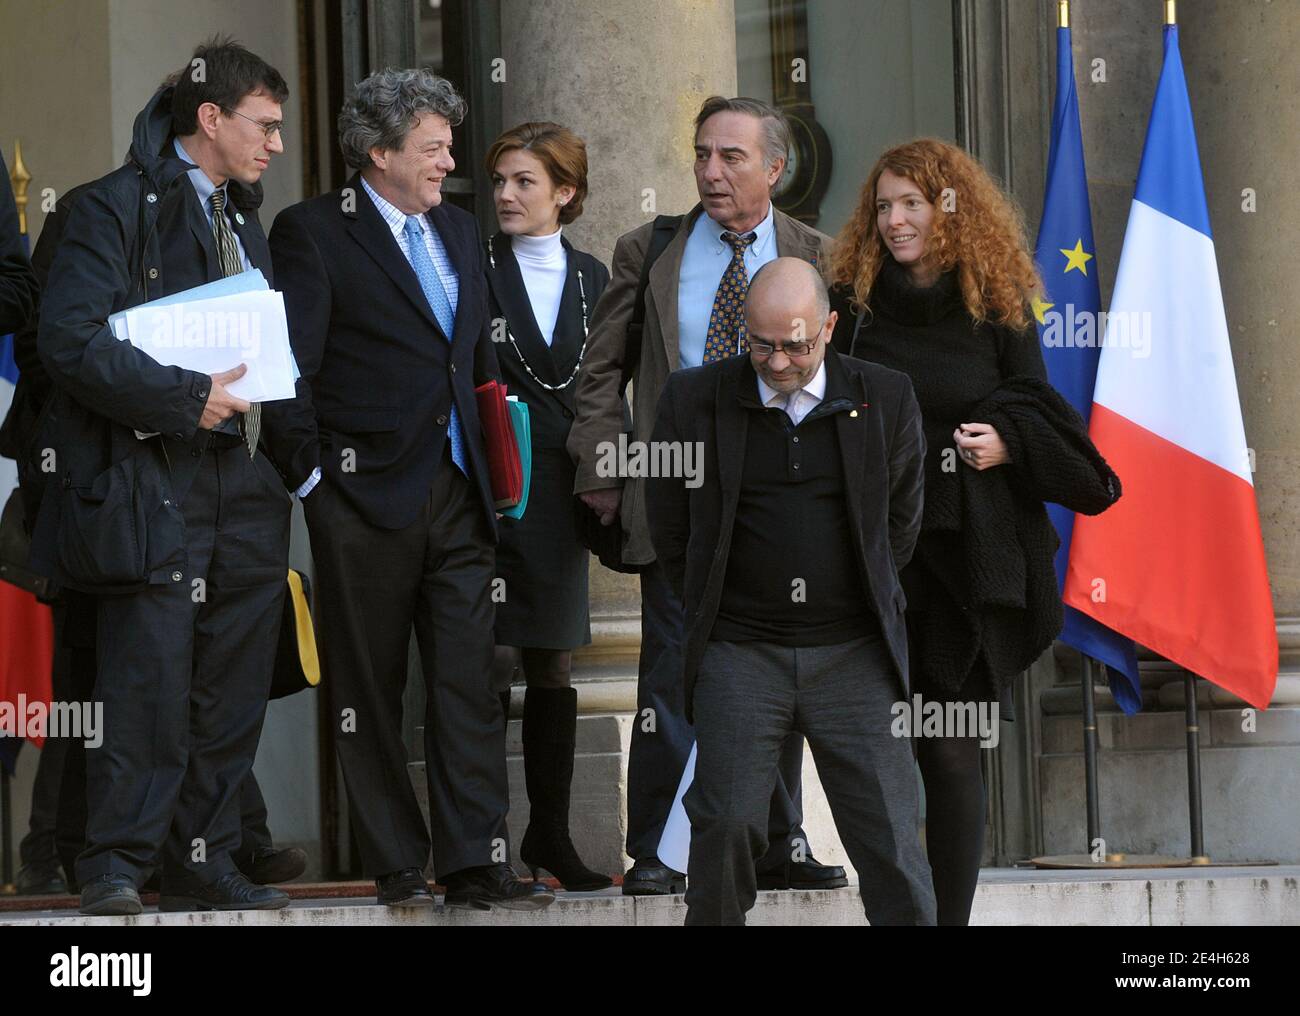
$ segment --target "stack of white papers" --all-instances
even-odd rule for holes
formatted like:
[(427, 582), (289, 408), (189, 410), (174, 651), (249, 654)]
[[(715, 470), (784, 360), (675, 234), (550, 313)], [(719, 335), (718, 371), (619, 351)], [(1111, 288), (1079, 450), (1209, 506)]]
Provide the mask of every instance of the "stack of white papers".
[(248, 369), (244, 376), (226, 387), (232, 394), (249, 402), (266, 402), (294, 398), (298, 373), (290, 346), (282, 294), (270, 290), (260, 270), (253, 270), (150, 302), (110, 316), (109, 324), (116, 338), (129, 342), (160, 364), (216, 375), (244, 363)]

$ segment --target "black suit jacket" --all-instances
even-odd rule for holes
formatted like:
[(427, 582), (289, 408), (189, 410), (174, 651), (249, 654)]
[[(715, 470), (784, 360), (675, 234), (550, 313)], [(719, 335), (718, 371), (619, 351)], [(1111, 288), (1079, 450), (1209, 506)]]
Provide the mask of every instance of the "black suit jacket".
[(499, 379), (491, 341), (482, 245), (474, 217), (444, 201), (427, 213), (459, 277), (459, 292), (451, 341), (442, 333), (414, 271), (356, 174), (343, 188), (287, 208), (276, 217), (269, 240), (279, 289), (283, 290), (292, 344), (301, 374), (297, 399), (263, 410), (272, 423), (271, 452), (292, 487), (298, 487), (319, 465), (323, 484), (332, 484), (370, 524), (387, 529), (401, 529), (415, 521), (442, 460), (453, 399), (468, 443), (471, 480), (476, 484), (490, 528), (495, 532), (495, 517), (474, 388), (488, 379)]
[[(609, 271), (593, 255), (575, 250), (563, 236), (560, 241), (568, 255), (568, 270), (551, 346), (547, 346), (536, 320), (509, 235), (498, 232), (489, 242), (488, 278), (498, 363), (510, 393), (528, 403), (533, 448), (564, 450), (575, 411), (576, 378), (567, 386), (559, 387), (572, 376), (586, 342), (583, 324), (584, 316), (589, 324), (592, 312), (609, 279)], [(502, 334), (501, 321), (508, 327), (508, 335)], [(533, 376), (555, 389), (544, 388)]]
[[(739, 356), (671, 374), (660, 400), (652, 440), (702, 443), (704, 470), (702, 485), (688, 490), (681, 479), (660, 478), (647, 481), (647, 513), (655, 551), (684, 607), (687, 631), (683, 655), (687, 713), (690, 718), (696, 673), (714, 624), (723, 587), (740, 490), (750, 414), (738, 401), (740, 391), (756, 392), (757, 379), (748, 356)], [(906, 601), (897, 574), (910, 558), (921, 526), (925, 444), (920, 413), (909, 378), (879, 365), (845, 358), (829, 348), (826, 353), (827, 384), (821, 412), (833, 412), (843, 468), (848, 517), (856, 522), (851, 535), (864, 585), (888, 644), (904, 697), (908, 687), (907, 639), (903, 616)]]

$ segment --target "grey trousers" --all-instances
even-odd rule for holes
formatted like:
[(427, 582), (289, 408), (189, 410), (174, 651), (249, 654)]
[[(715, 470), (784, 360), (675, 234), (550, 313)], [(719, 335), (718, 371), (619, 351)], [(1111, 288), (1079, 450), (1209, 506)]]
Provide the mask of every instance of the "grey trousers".
[(891, 707), (900, 695), (884, 641), (866, 638), (832, 646), (791, 648), (764, 642), (710, 642), (703, 656), (694, 690), (694, 712), (698, 751), (694, 781), (683, 801), (692, 826), (686, 899), (688, 925), (743, 924), (757, 897), (755, 862), (767, 849), (767, 815), (782, 745), (791, 730), (806, 736), (842, 842), (857, 873), (865, 913), (871, 925), (934, 925), (935, 904), (930, 871), (919, 842), (917, 778), (910, 741), (891, 736)]

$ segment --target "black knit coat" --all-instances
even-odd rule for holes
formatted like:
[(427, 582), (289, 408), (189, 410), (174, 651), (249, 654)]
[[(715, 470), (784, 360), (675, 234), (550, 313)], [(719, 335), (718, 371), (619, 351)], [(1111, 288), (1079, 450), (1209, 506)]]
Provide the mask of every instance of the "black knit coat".
[[(1042, 654), (1061, 630), (1064, 618), (1052, 560), (1060, 542), (1043, 505), (1048, 500), (1089, 515), (1103, 511), (1120, 496), (1120, 481), (1090, 442), (1083, 419), (1051, 387), (1033, 326), (1023, 332), (974, 322), (963, 307), (954, 272), (946, 274), (932, 287), (918, 289), (891, 259), (881, 272), (860, 322), (845, 289), (832, 289), (832, 308), (838, 312), (833, 341), (838, 350), (909, 374), (920, 405), (927, 444), (924, 515), (915, 555), (900, 576), (908, 599), (912, 685), (931, 698), (998, 697), (1009, 681)], [(957, 453), (952, 434), (961, 423), (990, 423), (1006, 443), (1012, 462), (980, 471), (967, 466)], [(986, 687), (967, 684), (973, 676)]]

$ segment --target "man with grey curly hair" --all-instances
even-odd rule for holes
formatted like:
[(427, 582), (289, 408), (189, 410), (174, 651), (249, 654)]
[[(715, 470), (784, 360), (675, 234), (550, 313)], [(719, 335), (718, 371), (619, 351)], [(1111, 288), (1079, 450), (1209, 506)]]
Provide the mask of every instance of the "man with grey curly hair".
[(466, 114), (466, 103), (450, 82), (424, 69), (378, 71), (361, 82), (342, 107), (338, 122), (340, 145), (345, 162), (352, 169), (361, 170), (372, 164), (370, 152), (375, 148), (394, 150), (402, 148), (414, 120), (422, 114), (431, 113), (444, 119), (450, 127), (459, 126)]
[[(521, 881), (506, 862), (508, 793), (502, 707), (492, 688), (495, 512), (474, 387), (499, 375), (491, 340), (482, 247), (474, 217), (443, 201), (442, 182), (453, 169), (452, 129), (465, 116), (465, 103), (450, 83), (423, 69), (375, 72), (356, 86), (339, 117), (340, 145), (354, 174), (343, 188), (288, 208), (275, 220), (270, 245), (302, 378), (279, 432), (287, 437), (279, 455), (302, 498), (317, 572), (320, 646), (325, 678), (339, 712), (338, 750), (365, 872), (376, 879), (379, 901), (393, 907), (428, 906), (434, 902), (423, 873), (430, 853), (449, 906), (533, 910), (554, 902), (549, 887)], [(419, 644), (428, 702), (423, 725), (431, 836), (407, 774), (401, 707), (412, 628)]]

